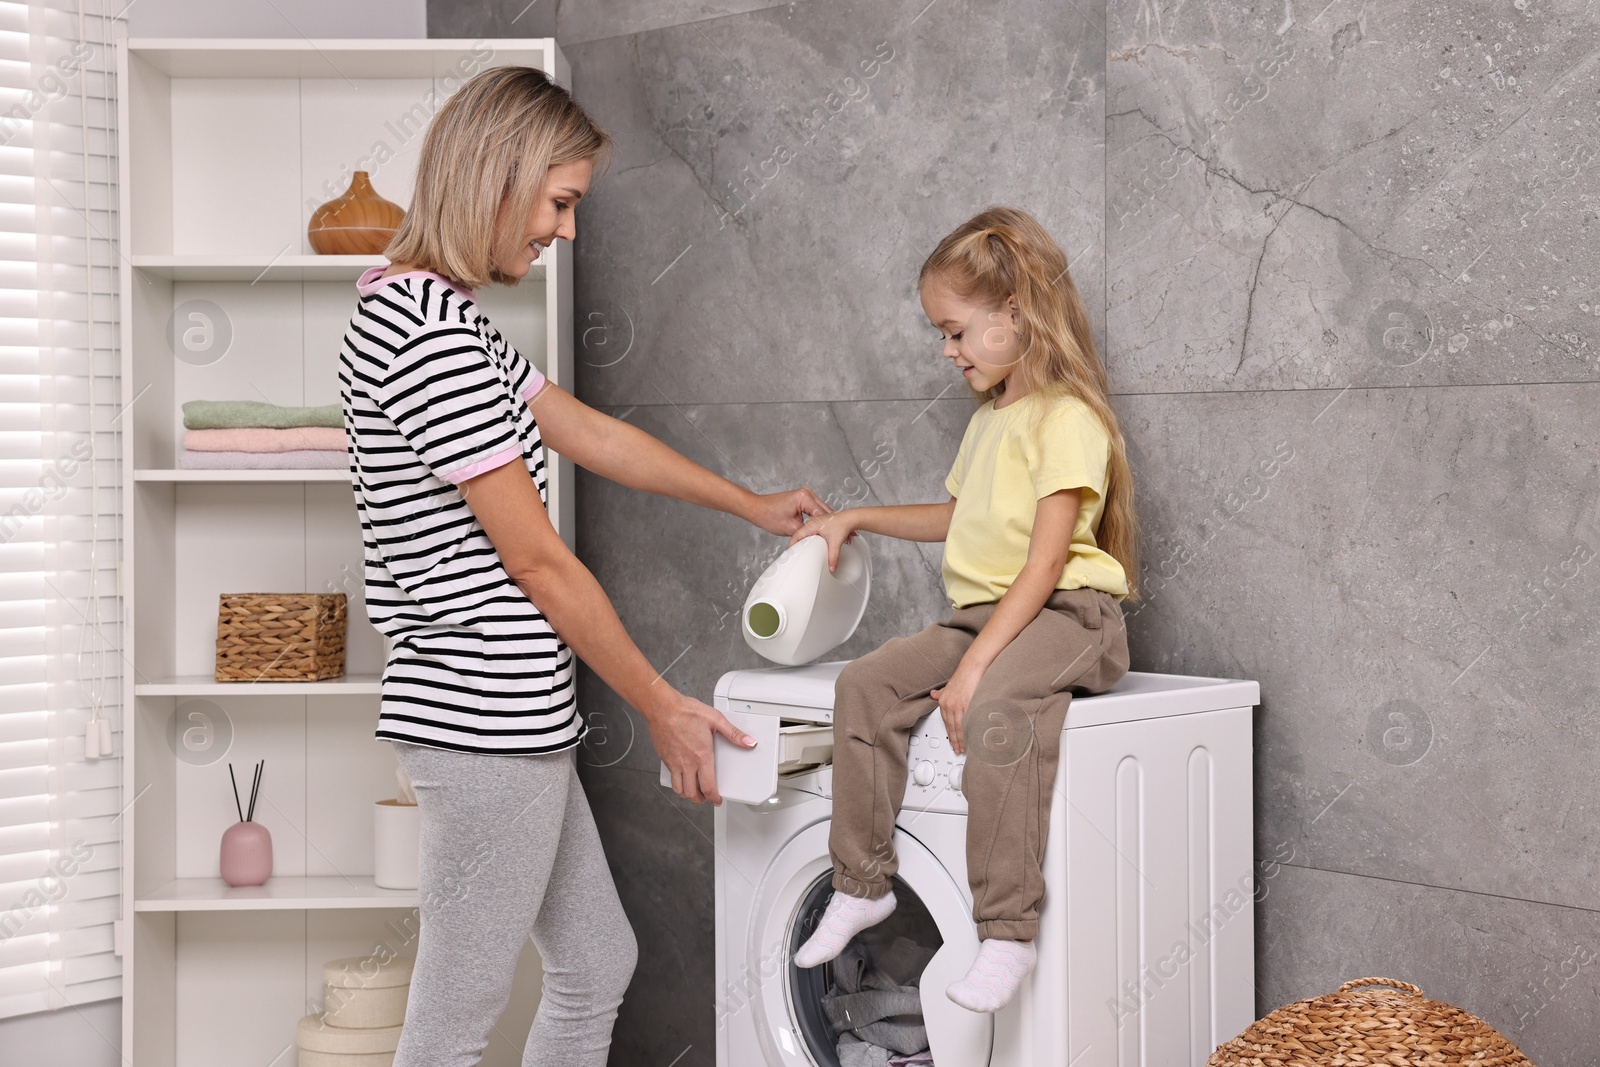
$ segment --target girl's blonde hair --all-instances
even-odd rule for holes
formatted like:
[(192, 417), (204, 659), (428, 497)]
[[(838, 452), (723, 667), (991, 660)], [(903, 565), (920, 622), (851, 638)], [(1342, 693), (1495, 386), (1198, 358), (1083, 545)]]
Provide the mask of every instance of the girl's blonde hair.
[(1130, 599), (1137, 599), (1139, 568), (1138, 533), (1130, 465), (1118, 420), (1110, 402), (1106, 373), (1096, 351), (1088, 316), (1059, 246), (1031, 215), (1015, 208), (993, 207), (971, 218), (945, 237), (924, 262), (919, 277), (919, 288), (931, 280), (941, 283), (965, 300), (1003, 310), (1008, 299), (1015, 298), (1021, 322), (1021, 357), (1002, 385), (982, 395), (990, 399), (1011, 391), (1040, 400), (1037, 413), (1042, 420), (1051, 397), (1072, 396), (1089, 406), (1111, 437), (1106, 489), (1097, 537), (1098, 546), (1120, 562), (1126, 575)]
[[(435, 115), (422, 141), (411, 206), (384, 254), (391, 262), (413, 264), (473, 288), (492, 282), (515, 285), (516, 279), (502, 275), (495, 264), (522, 242), (521, 225), (532, 211), (549, 166), (592, 159), (600, 170), (609, 154), (610, 138), (570, 96), (537, 68), (506, 65), (481, 72), (466, 82)], [(496, 228), (502, 205), (511, 224), (503, 232)]]

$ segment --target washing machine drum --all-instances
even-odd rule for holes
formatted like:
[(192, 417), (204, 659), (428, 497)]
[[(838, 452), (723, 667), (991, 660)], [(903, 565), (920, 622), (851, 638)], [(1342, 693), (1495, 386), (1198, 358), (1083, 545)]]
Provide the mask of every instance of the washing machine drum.
[[(830, 1022), (821, 998), (833, 989), (832, 964), (803, 971), (786, 961), (806, 938), (831, 893), (831, 863), (828, 856), (828, 823), (824, 821), (804, 829), (778, 853), (758, 888), (745, 950), (750, 973), (760, 973), (763, 960), (784, 959), (779, 981), (762, 981), (755, 1013), (756, 1031), (768, 1064), (813, 1067), (841, 1067), (836, 1048), (841, 1034)], [(899, 903), (894, 917), (862, 938), (887, 944), (901, 935), (934, 952), (918, 981), (923, 1019), (935, 1066), (986, 1067), (991, 1061), (994, 1017), (961, 1009), (946, 998), (945, 988), (963, 975), (978, 951), (978, 942), (965, 896), (950, 874), (926, 847), (904, 831), (896, 830), (894, 842), (900, 864), (894, 886)]]

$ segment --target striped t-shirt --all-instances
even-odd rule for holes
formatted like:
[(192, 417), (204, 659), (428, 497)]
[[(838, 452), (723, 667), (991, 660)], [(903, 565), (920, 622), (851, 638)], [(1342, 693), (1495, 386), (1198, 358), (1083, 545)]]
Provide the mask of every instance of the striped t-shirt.
[(544, 500), (548, 479), (539, 430), (527, 402), (544, 384), (544, 376), (507, 343), (481, 312), (473, 294), (432, 273), (410, 272), (382, 278), (385, 267), (373, 267), (357, 282), (360, 299), (340, 348), (341, 397), (364, 548), (365, 596), (368, 619), (394, 643), (382, 677), (378, 737), (443, 749), (500, 754), (546, 753), (576, 746), (585, 730), (577, 711), (573, 654), (505, 570), (493, 546), (456, 486), (467, 479), (511, 461), (524, 462)]

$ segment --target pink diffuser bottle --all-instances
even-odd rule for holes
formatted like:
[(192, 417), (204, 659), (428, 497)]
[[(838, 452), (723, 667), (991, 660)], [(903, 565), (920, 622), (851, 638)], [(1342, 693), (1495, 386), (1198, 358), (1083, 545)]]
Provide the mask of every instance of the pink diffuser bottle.
[(248, 813), (241, 806), (231, 763), (229, 769), (240, 820), (225, 831), (221, 840), (220, 859), (220, 873), (225, 883), (234, 887), (259, 886), (267, 881), (272, 871), (272, 844), (270, 834), (266, 827), (253, 821), (253, 814), (264, 769), (264, 759), (256, 766)]

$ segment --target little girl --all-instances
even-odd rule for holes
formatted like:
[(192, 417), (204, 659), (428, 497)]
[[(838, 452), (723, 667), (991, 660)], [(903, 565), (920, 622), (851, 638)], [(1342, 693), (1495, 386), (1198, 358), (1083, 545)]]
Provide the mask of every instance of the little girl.
[(836, 685), (832, 831), (833, 893), (815, 932), (793, 957), (797, 967), (814, 967), (834, 958), (857, 933), (887, 918), (896, 906), (890, 882), (898, 866), (891, 838), (906, 786), (908, 738), (916, 723), (938, 706), (955, 753), (967, 755), (961, 787), (968, 804), (967, 859), (980, 952), (968, 974), (947, 989), (948, 998), (971, 1011), (994, 1012), (1010, 1001), (1035, 963), (1039, 911), (1045, 890), (1041, 868), (1062, 733), (1071, 695), (1105, 692), (1126, 673), (1129, 660), (1120, 603), (1137, 575), (1135, 518), (1129, 465), (1085, 311), (1059, 247), (1035, 219), (1020, 210), (993, 207), (968, 221), (942, 240), (921, 268), (919, 288), (923, 309), (944, 338), (944, 351), (983, 403), (971, 419), (945, 484), (952, 498), (943, 503), (850, 509), (810, 520), (794, 537), (824, 536), (831, 565), (856, 530), (945, 545), (942, 575), (954, 610), (950, 618), (908, 638), (896, 638), (844, 668)]

